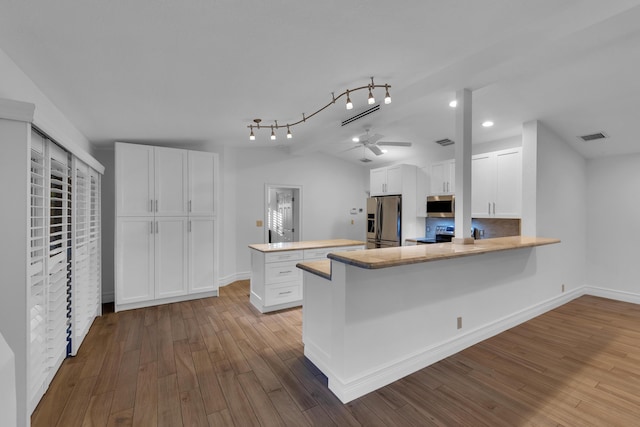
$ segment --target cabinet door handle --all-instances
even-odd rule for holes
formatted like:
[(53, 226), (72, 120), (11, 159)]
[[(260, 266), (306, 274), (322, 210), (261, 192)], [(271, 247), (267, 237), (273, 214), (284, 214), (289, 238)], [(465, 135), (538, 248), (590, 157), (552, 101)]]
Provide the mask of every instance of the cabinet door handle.
[(447, 182), (447, 192), (450, 192), (450, 184), (451, 183)]
[(155, 212), (158, 212), (158, 201), (156, 198), (155, 203)]
[(495, 216), (495, 202), (493, 202), (493, 213)]
[(150, 208), (149, 212), (153, 212), (153, 199), (150, 199), (150, 206), (149, 210)]
[(188, 211), (191, 212), (192, 212), (192, 202), (193, 201), (189, 200), (188, 205)]
[(288, 274), (292, 272), (291, 270), (286, 270), (288, 271), (280, 271), (279, 274)]
[(488, 213), (490, 216), (491, 212), (491, 204), (492, 203), (488, 202)]
[(159, 226), (158, 221), (155, 222), (156, 234), (160, 233), (159, 232)]
[(279, 292), (279, 295), (284, 295), (292, 293), (292, 291), (287, 291), (283, 292)]

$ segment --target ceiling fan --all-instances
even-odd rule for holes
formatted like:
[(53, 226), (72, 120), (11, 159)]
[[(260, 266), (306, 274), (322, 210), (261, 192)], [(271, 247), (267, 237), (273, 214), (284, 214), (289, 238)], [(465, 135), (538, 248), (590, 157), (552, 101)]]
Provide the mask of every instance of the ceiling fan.
[(408, 147), (412, 146), (412, 142), (401, 142), (383, 141), (379, 141), (385, 136), (378, 134), (369, 134), (369, 129), (365, 129), (366, 133), (358, 137), (353, 138), (353, 140), (357, 145), (345, 151), (348, 151), (359, 147), (360, 146), (366, 147), (376, 155), (378, 156), (383, 154), (383, 150), (379, 147), (385, 146), (389, 146)]

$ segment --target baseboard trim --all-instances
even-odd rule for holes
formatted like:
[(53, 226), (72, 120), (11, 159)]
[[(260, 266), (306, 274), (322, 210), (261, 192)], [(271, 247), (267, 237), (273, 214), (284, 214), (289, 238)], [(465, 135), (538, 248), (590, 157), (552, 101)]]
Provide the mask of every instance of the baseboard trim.
[(219, 283), (219, 287), (223, 287), (240, 280), (249, 280), (251, 277), (251, 271), (247, 271), (245, 272), (240, 272), (236, 273), (223, 277), (219, 278), (218, 283)]
[[(569, 302), (574, 299), (584, 295), (584, 288), (581, 287), (509, 315), (476, 329), (446, 341), (436, 344), (417, 352), (353, 378), (345, 379), (334, 375), (328, 376), (329, 380), (328, 387), (343, 403), (347, 403), (355, 399), (389, 384), (480, 342), (542, 314)], [(310, 350), (309, 356), (322, 364), (322, 358)]]
[(598, 287), (590, 286), (584, 286), (584, 294), (625, 302), (640, 304), (640, 294), (631, 292), (608, 289)]

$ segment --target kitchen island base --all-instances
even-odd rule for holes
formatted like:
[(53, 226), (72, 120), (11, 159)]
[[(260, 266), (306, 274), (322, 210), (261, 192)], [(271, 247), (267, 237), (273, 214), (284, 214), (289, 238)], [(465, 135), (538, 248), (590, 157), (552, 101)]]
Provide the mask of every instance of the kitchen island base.
[[(437, 262), (416, 263), (378, 269), (361, 267), (331, 259), (330, 279), (304, 269), (305, 286), (303, 318), (304, 355), (327, 376), (329, 388), (344, 404), (536, 316), (576, 298), (579, 294), (565, 293), (547, 298), (544, 302), (531, 305), (524, 296), (531, 291), (531, 283), (536, 280), (537, 248), (526, 247), (504, 252), (486, 253), (476, 256), (445, 259)], [(458, 317), (462, 318), (462, 328), (458, 330)], [(354, 259), (361, 254), (354, 252)]]

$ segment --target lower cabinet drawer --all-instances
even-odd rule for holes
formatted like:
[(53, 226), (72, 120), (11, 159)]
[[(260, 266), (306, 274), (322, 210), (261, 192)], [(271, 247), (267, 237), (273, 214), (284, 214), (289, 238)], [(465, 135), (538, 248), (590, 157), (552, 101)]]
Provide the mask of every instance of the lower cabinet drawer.
[(300, 261), (286, 261), (284, 262), (280, 262), (265, 264), (265, 284), (279, 283), (298, 280), (302, 280), (302, 271), (295, 265)]
[(302, 299), (302, 285), (300, 281), (296, 283), (290, 283), (283, 286), (266, 286), (265, 291), (265, 305), (269, 306), (286, 303)]

